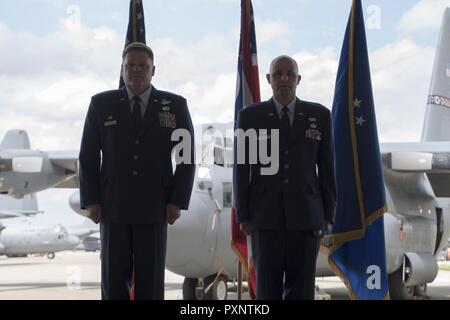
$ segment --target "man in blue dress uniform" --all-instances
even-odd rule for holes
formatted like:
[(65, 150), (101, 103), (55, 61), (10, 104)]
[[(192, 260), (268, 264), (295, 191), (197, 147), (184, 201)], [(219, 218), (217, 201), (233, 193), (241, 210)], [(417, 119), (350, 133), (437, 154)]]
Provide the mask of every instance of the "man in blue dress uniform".
[[(131, 279), (134, 269), (135, 299), (164, 299), (164, 278), (166, 251), (167, 223), (172, 224), (180, 217), (180, 210), (188, 208), (195, 173), (194, 156), (194, 138), (192, 124), (186, 101), (183, 97), (171, 93), (160, 91), (150, 84), (155, 71), (153, 51), (143, 43), (131, 43), (123, 51), (122, 71), (125, 87), (120, 89), (100, 93), (92, 97), (89, 109), (86, 117), (79, 158), (79, 168), (81, 207), (88, 209), (88, 217), (101, 226), (102, 299), (129, 299)], [(172, 166), (172, 152), (176, 145), (188, 145), (180, 153), (186, 161), (177, 163), (174, 173)], [(184, 141), (172, 141), (172, 133), (176, 130), (182, 130)]]
[[(329, 110), (319, 104), (303, 101), (296, 97), (296, 89), (301, 79), (296, 61), (288, 56), (281, 56), (273, 60), (267, 79), (272, 88), (273, 98), (268, 101), (249, 106), (240, 112), (238, 120), (238, 128), (243, 130), (256, 129), (259, 142), (277, 138), (271, 133), (273, 129), (279, 130), (279, 150), (277, 155), (279, 160), (279, 168), (276, 174), (264, 175), (262, 169), (268, 165), (259, 160), (252, 164), (247, 160), (236, 165), (236, 201), (237, 219), (243, 232), (251, 236), (253, 254), (256, 276), (256, 299), (314, 299), (316, 261), (320, 245), (320, 238), (333, 221), (336, 196), (331, 121)], [(249, 145), (245, 142), (245, 148), (248, 159)]]

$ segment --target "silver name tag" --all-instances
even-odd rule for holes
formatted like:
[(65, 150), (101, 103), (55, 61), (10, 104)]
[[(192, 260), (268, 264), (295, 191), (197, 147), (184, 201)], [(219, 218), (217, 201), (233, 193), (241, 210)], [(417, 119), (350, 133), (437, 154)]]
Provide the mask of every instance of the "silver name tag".
[(104, 123), (104, 125), (105, 127), (110, 126), (117, 125), (117, 120), (112, 120), (114, 121), (108, 121)]

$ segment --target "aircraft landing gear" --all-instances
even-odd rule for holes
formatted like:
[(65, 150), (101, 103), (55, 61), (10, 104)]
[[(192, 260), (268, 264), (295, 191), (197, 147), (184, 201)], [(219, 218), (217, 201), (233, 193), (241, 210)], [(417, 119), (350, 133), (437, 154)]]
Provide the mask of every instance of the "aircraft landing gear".
[(183, 300), (226, 300), (228, 293), (227, 280), (225, 276), (221, 274), (219, 277), (215, 274), (204, 278), (185, 278), (183, 285)]
[(183, 294), (183, 299), (186, 300), (204, 300), (204, 296), (203, 287), (201, 279), (193, 278), (185, 278), (183, 284), (182, 290)]
[(208, 293), (211, 297), (212, 300), (226, 300), (228, 295), (227, 280), (225, 276), (221, 275), (214, 281), (215, 276), (214, 274), (214, 279), (211, 280), (214, 282), (209, 291)]
[(50, 259), (50, 260), (55, 258), (55, 253), (54, 252), (51, 252), (47, 253), (47, 258)]
[(388, 276), (389, 291), (391, 299), (396, 300), (411, 300), (416, 297), (420, 297), (422, 298), (427, 296), (427, 283), (423, 284), (414, 286), (406, 286), (403, 282), (403, 269), (401, 266), (398, 270)]
[(415, 296), (423, 298), (427, 297), (427, 285), (426, 283), (424, 284), (414, 286), (414, 292)]

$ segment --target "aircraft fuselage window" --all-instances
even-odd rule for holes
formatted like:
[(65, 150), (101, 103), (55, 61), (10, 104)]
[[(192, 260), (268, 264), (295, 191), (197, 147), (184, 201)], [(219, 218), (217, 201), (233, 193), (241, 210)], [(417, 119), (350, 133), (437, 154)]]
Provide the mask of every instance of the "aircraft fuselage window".
[(233, 158), (232, 147), (228, 148), (228, 147), (224, 148), (216, 145), (214, 148), (214, 164), (219, 166), (231, 168), (233, 165), (233, 161), (232, 163)]
[(224, 166), (224, 152), (223, 148), (216, 146), (214, 149), (214, 163), (215, 165)]
[(223, 184), (223, 207), (226, 208), (231, 208), (232, 204), (232, 183), (226, 182), (224, 183)]

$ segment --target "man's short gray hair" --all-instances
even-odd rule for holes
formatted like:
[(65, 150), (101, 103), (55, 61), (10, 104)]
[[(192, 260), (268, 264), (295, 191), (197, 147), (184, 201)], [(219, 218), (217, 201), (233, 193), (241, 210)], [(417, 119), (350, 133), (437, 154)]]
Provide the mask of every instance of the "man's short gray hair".
[(147, 54), (152, 61), (154, 61), (154, 56), (153, 52), (151, 48), (145, 44), (140, 42), (133, 42), (129, 44), (128, 44), (123, 51), (122, 55), (122, 59), (125, 59), (126, 56), (129, 52), (134, 51), (143, 52), (147, 53)]
[(271, 61), (269, 72), (272, 73), (273, 68), (276, 63), (281, 60), (288, 60), (292, 61), (295, 66), (297, 69), (297, 73), (299, 73), (299, 68), (298, 64), (295, 59), (287, 55), (281, 55), (272, 60), (272, 63)]

